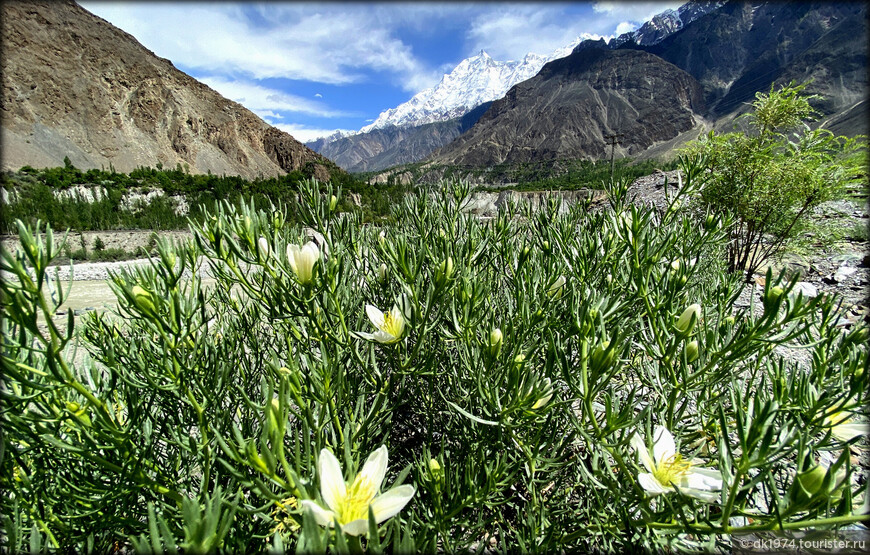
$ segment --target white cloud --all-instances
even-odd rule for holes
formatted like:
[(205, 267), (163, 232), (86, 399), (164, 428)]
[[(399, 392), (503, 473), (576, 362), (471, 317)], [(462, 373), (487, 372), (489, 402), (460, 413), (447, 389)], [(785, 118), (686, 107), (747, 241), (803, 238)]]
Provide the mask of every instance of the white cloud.
[(593, 8), (594, 12), (601, 14), (607, 18), (612, 20), (621, 22), (620, 25), (630, 22), (638, 24), (638, 27), (656, 15), (668, 9), (678, 9), (685, 1), (670, 2), (666, 1), (628, 1), (624, 2), (620, 1), (602, 1), (594, 3)]
[(293, 112), (328, 118), (353, 115), (343, 111), (331, 109), (323, 103), (265, 87), (243, 80), (233, 80), (222, 77), (213, 76), (198, 79), (225, 97), (241, 104), (262, 117), (282, 117), (271, 114), (278, 112)]
[(304, 125), (290, 124), (273, 124), (273, 126), (292, 135), (297, 140), (304, 143), (323, 137), (326, 137), (339, 131), (344, 132), (351, 132), (351, 130), (339, 129), (328, 129), (316, 128)]
[(314, 97), (319, 98), (323, 98), (322, 94), (318, 93), (315, 93)]
[(581, 27), (582, 22), (578, 21), (576, 26), (566, 26), (561, 7), (549, 6), (506, 4), (497, 13), (487, 12), (479, 15), (472, 22), (467, 35), (470, 53), (484, 49), (496, 60), (520, 60), (529, 52), (546, 55), (554, 50), (571, 42), (582, 32)]
[(265, 121), (269, 119), (283, 119), (283, 115), (274, 112), (270, 110), (252, 110), (256, 115)]
[(618, 24), (614, 33), (618, 36), (635, 30), (639, 27), (635, 24), (627, 21), (625, 21)]
[[(257, 6), (215, 3), (136, 3), (120, 4), (97, 2), (82, 2), (85, 8), (132, 34), (149, 49), (183, 67), (210, 74), (239, 75), (250, 79), (283, 78), (334, 84), (346, 84), (364, 81), (366, 71), (382, 71), (394, 76), (396, 83), (410, 92), (416, 92), (419, 83), (431, 81), (433, 72), (413, 54), (411, 47), (396, 37), (396, 25), (413, 17), (412, 11), (387, 8), (376, 10), (364, 4), (269, 4)], [(246, 10), (255, 10), (261, 16), (255, 20)], [(389, 18), (382, 14), (396, 12)]]

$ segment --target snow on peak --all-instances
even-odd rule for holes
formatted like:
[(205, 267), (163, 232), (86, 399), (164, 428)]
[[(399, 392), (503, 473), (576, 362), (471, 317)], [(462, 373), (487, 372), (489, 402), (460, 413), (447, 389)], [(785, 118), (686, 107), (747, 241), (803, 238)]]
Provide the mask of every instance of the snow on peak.
[(408, 101), (394, 108), (382, 112), (375, 122), (362, 128), (359, 132), (365, 132), (389, 126), (414, 126), (452, 119), (463, 115), (481, 104), (501, 98), (512, 86), (537, 74), (545, 63), (553, 58), (531, 53), (527, 54), (521, 61), (496, 61), (482, 49), (478, 54), (462, 61), (449, 73), (444, 75), (437, 86), (419, 92)]

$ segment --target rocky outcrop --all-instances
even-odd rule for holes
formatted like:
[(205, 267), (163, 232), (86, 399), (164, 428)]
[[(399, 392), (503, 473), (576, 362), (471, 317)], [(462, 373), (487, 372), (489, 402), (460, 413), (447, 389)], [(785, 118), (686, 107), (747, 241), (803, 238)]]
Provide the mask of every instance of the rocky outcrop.
[(696, 126), (695, 114), (703, 109), (703, 93), (695, 79), (680, 69), (656, 56), (635, 50), (611, 50), (603, 48), (576, 49), (570, 56), (548, 63), (537, 76), (512, 88), (504, 98), (495, 102), (472, 129), (429, 157), (433, 163), (474, 167), (557, 159), (599, 159), (608, 155), (606, 135), (618, 133), (623, 135), (618, 153), (633, 155), (660, 141), (668, 140)]
[(2, 9), (2, 75), (3, 93), (2, 116), (2, 155), (4, 168), (61, 166), (65, 156), (79, 169), (110, 167), (127, 172), (138, 166), (188, 167), (191, 172), (239, 175), (247, 178), (280, 175), (297, 169), (326, 180), (335, 164), (264, 122), (248, 110), (176, 69), (170, 61), (157, 57), (129, 35), (70, 1), (3, 2)]

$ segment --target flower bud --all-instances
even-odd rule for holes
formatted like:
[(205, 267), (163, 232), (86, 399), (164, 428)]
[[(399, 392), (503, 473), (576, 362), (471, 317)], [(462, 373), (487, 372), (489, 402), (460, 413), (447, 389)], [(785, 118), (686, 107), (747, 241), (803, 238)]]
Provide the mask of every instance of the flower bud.
[(705, 220), (704, 226), (706, 231), (712, 231), (715, 227), (715, 218), (713, 214), (714, 213), (708, 213)]
[(546, 240), (542, 242), (542, 251), (549, 254), (550, 250), (550, 245), (549, 241), (546, 241)]
[(520, 354), (516, 355), (513, 362), (516, 367), (521, 367), (524, 363), (526, 359), (526, 358), (525, 354)]
[(497, 357), (499, 353), (502, 346), (503, 340), (503, 335), (502, 331), (498, 328), (494, 328), (491, 332), (489, 338), (489, 345), (490, 353), (493, 358)]
[(428, 465), (429, 471), (432, 478), (437, 484), (443, 483), (444, 477), (444, 471), (438, 460), (434, 458), (430, 458)]
[(686, 357), (687, 363), (691, 363), (699, 358), (699, 346), (698, 341), (694, 340), (686, 345), (684, 349)]
[(153, 313), (157, 311), (150, 293), (139, 285), (135, 285), (132, 289), (134, 303), (141, 311), (148, 313)]
[(270, 251), (270, 247), (268, 241), (265, 237), (260, 237), (258, 241), (258, 252), (262, 260), (268, 258)]
[(685, 309), (679, 318), (675, 326), (677, 332), (681, 335), (688, 335), (693, 329), (701, 315), (701, 306), (697, 303), (691, 305)]
[(564, 275), (560, 275), (554, 283), (550, 287), (548, 290), (548, 294), (556, 298), (560, 297), (563, 292), (566, 281)]
[(387, 281), (388, 273), (388, 269), (385, 263), (382, 263), (379, 268), (378, 271), (378, 276), (380, 280), (380, 281), (385, 283)]
[(671, 261), (670, 266), (673, 271), (677, 271), (681, 268), (681, 263), (679, 259), (674, 259), (676, 260)]
[(594, 349), (590, 359), (589, 367), (592, 372), (598, 374), (606, 371), (612, 364), (615, 358), (615, 349), (613, 349), (608, 352), (610, 345), (610, 341), (604, 341)]
[(523, 265), (528, 259), (531, 253), (531, 250), (529, 246), (524, 246), (520, 252), (518, 259), (517, 266), (519, 270)]
[(336, 210), (338, 200), (336, 196), (335, 195), (331, 195), (329, 203), (329, 211), (332, 212)]
[(784, 290), (781, 286), (776, 286), (769, 289), (763, 301), (764, 309), (766, 313), (778, 311), (780, 305), (782, 301)]
[(442, 287), (452, 278), (454, 271), (454, 264), (452, 258), (448, 256), (437, 268), (435, 276), (435, 282), (438, 287)]
[(827, 474), (826, 469), (820, 465), (815, 465), (814, 467), (806, 471), (798, 473), (795, 479), (793, 494), (794, 500), (800, 502), (806, 502), (815, 495), (821, 492), (824, 481)]

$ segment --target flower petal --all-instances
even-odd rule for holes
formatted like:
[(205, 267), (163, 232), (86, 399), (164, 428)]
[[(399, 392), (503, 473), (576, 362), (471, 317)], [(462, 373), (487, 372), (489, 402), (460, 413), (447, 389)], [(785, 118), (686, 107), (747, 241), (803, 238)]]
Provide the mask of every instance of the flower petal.
[(340, 501), (346, 497), (346, 486), (339, 462), (333, 454), (326, 449), (321, 449), (318, 465), (318, 469), (320, 484), (321, 495), (329, 508), (335, 510), (339, 505)]
[(649, 455), (648, 449), (642, 437), (636, 433), (631, 440), (631, 444), (638, 453), (639, 458), (644, 467), (651, 473), (655, 470), (654, 462)]
[(388, 460), (388, 451), (385, 445), (383, 445), (369, 455), (359, 474), (367, 482), (371, 485), (371, 497), (366, 501), (370, 502), (378, 492), (385, 477)]
[(293, 272), (298, 274), (296, 260), (299, 253), (300, 249), (297, 245), (293, 244), (289, 244), (286, 249), (287, 253), (288, 263), (293, 271)]
[(686, 477), (685, 483), (688, 488), (703, 490), (720, 490), (722, 486), (722, 477), (720, 472), (711, 469), (697, 468), (693, 468)]
[(342, 524), (341, 527), (342, 532), (352, 536), (366, 535), (368, 531), (368, 518), (364, 519), (357, 519), (348, 523)]
[(313, 242), (310, 241), (302, 247), (301, 251), (305, 256), (312, 266), (320, 257), (320, 251), (317, 245)]
[(333, 527), (334, 513), (323, 508), (316, 503), (310, 500), (302, 500), (303, 511), (306, 507), (310, 509), (318, 525), (328, 527)]
[(702, 501), (710, 503), (718, 501), (720, 498), (720, 494), (717, 492), (711, 492), (698, 490), (690, 488), (684, 488), (680, 490), (683, 494), (698, 499)]
[(411, 499), (415, 493), (414, 487), (410, 485), (401, 485), (394, 488), (375, 498), (371, 504), (371, 508), (374, 514), (376, 522), (379, 523), (390, 518), (398, 513)]
[(388, 344), (394, 343), (398, 341), (398, 338), (395, 336), (386, 332), (380, 330), (372, 334), (372, 338), (379, 343)]
[(381, 330), (384, 324), (385, 320), (384, 314), (380, 310), (374, 306), (366, 303), (365, 310), (367, 315), (370, 320), (375, 327), (379, 330)]
[(665, 493), (673, 489), (669, 487), (665, 488), (661, 484), (651, 473), (640, 473), (638, 476), (638, 480), (643, 489), (652, 495), (657, 495)]
[(865, 422), (847, 422), (831, 426), (831, 432), (834, 437), (841, 441), (846, 442), (862, 435), (867, 435), (870, 431), (870, 426)]
[(676, 452), (675, 440), (672, 434), (663, 426), (657, 426), (654, 431), (653, 457), (656, 465), (674, 456)]

